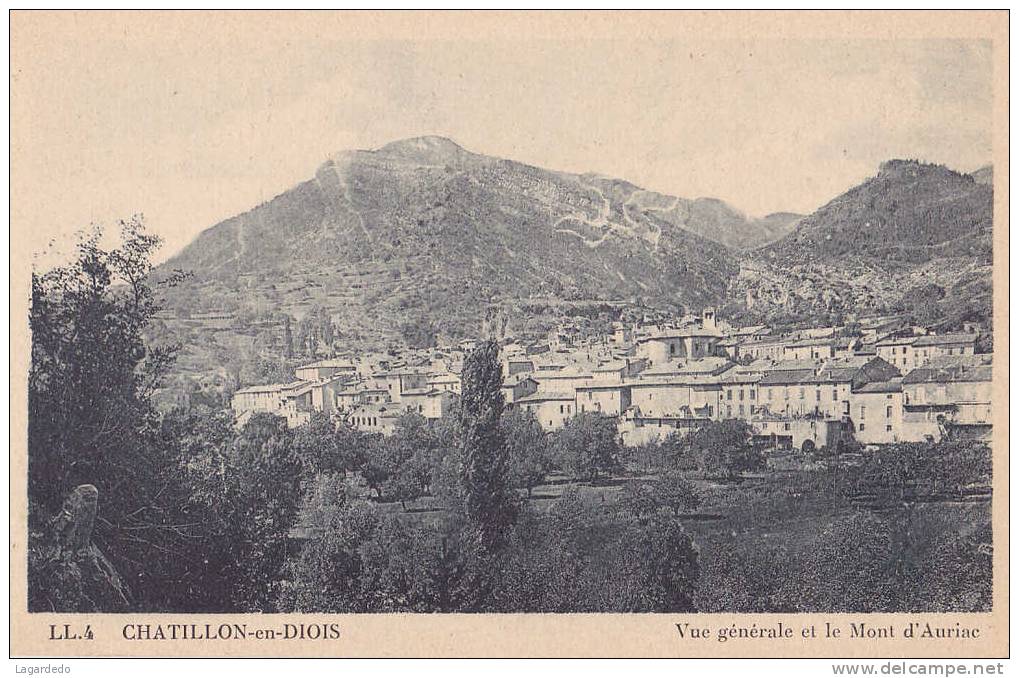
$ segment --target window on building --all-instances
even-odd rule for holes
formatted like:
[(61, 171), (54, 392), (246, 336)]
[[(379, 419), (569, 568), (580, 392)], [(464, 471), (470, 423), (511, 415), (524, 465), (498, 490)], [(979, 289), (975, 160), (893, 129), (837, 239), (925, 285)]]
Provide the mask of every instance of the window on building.
[(676, 347), (675, 345), (670, 343), (669, 345), (670, 349), (670, 355), (675, 355), (676, 351)]
[(838, 400), (838, 390), (833, 388), (832, 393), (832, 400), (833, 402)]
[(886, 418), (891, 418), (892, 416), (892, 406), (887, 406), (886, 409)]
[(860, 415), (861, 419), (865, 418), (866, 408), (866, 407), (861, 405), (860, 410)]
[(709, 417), (712, 417), (713, 415), (713, 407), (709, 405), (707, 409), (708, 409), (708, 413)]
[(859, 429), (861, 432), (865, 430), (865, 424), (860, 422)]
[(751, 400), (755, 400), (755, 391), (754, 389), (750, 389), (749, 392), (749, 399)]
[(744, 391), (745, 390), (741, 389), (739, 391), (739, 399), (742, 401), (744, 398)]
[(789, 431), (791, 427), (790, 424), (791, 423), (786, 422), (785, 424), (784, 422), (783, 428), (785, 431)]
[(732, 407), (733, 406), (729, 405), (727, 407), (727, 416), (731, 418), (733, 413)]
[(738, 407), (738, 412), (740, 416), (743, 416), (745, 412), (744, 409), (744, 405), (740, 404)]
[(819, 402), (821, 399), (821, 391), (820, 389), (816, 389), (815, 396), (815, 400)]
[(565, 412), (564, 404), (563, 406), (561, 403), (560, 408), (560, 412), (561, 414)]
[(892, 430), (892, 425), (888, 424), (890, 425), (886, 425), (886, 432), (891, 432)]

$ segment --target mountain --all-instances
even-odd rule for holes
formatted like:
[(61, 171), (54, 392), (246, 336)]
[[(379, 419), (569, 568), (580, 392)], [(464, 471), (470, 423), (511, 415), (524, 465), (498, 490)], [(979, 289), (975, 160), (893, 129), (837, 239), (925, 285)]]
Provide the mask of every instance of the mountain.
[(993, 185), (993, 165), (986, 165), (970, 173), (970, 176), (978, 183), (980, 184)]
[(783, 212), (771, 214), (761, 218), (750, 217), (735, 209), (723, 201), (712, 198), (699, 198), (692, 201), (681, 201), (685, 212), (679, 223), (692, 232), (725, 245), (731, 249), (741, 251), (758, 248), (780, 239), (793, 231), (803, 216), (796, 214)]
[(179, 372), (228, 375), (281, 352), (288, 321), (297, 353), (316, 343), (307, 337), (332, 335), (347, 350), (379, 349), (396, 344), (423, 345), (475, 336), (486, 322), (515, 334), (541, 334), (567, 314), (601, 326), (627, 306), (698, 309), (722, 305), (722, 315), (741, 321), (832, 322), (868, 312), (910, 311), (908, 299), (942, 299), (923, 316), (956, 326), (967, 320), (987, 321), (991, 307), (991, 186), (943, 167), (902, 160), (886, 161), (874, 176), (806, 216), (782, 213), (752, 220), (719, 200), (679, 198), (645, 190), (627, 181), (593, 174), (569, 174), (473, 153), (440, 136), (397, 141), (373, 151), (345, 151), (332, 156), (308, 179), (262, 205), (211, 227), (153, 273), (157, 282), (179, 269), (193, 277), (166, 291), (165, 324), (157, 327), (188, 347), (178, 362)]
[(892, 160), (882, 164), (877, 175), (850, 189), (800, 221), (789, 235), (752, 252), (741, 261), (741, 271), (730, 288), (730, 297), (741, 299), (749, 306), (821, 311), (862, 310), (893, 307), (907, 289), (933, 284), (945, 291), (947, 298), (961, 299), (975, 307), (981, 317), (990, 317), (990, 271), (992, 263), (992, 186), (942, 166), (907, 160)]
[(922, 263), (938, 258), (966, 255), (990, 257), (992, 190), (989, 185), (979, 183), (971, 176), (955, 172), (942, 166), (902, 160), (892, 160), (882, 164), (878, 175), (844, 193), (801, 221), (793, 232), (762, 250), (763, 256), (789, 260), (829, 260), (847, 255), (870, 260), (877, 265), (892, 266)]
[[(271, 308), (300, 319), (316, 308), (325, 308), (345, 335), (375, 345), (394, 338), (407, 323), (434, 323), (436, 332), (451, 340), (476, 333), (479, 319), (491, 309), (535, 299), (605, 301), (641, 298), (695, 309), (720, 303), (738, 264), (728, 248), (704, 235), (762, 243), (796, 219), (793, 214), (752, 222), (719, 201), (689, 200), (643, 190), (625, 181), (598, 176), (563, 173), (469, 152), (447, 138), (422, 137), (394, 142), (374, 151), (349, 151), (334, 155), (308, 180), (252, 210), (212, 226), (156, 272), (157, 278), (175, 269), (190, 271), (194, 278), (169, 292), (168, 305), (179, 312), (222, 310), (258, 315)], [(762, 232), (736, 236), (740, 228)]]

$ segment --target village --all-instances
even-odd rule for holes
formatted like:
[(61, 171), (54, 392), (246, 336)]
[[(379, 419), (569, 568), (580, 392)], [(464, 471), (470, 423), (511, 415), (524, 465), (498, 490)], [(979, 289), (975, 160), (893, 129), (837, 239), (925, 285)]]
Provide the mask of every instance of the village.
[[(738, 419), (748, 422), (757, 443), (775, 448), (811, 451), (849, 436), (865, 447), (905, 442), (937, 442), (947, 435), (988, 441), (991, 434), (992, 353), (979, 353), (976, 327), (961, 333), (935, 333), (894, 316), (861, 318), (853, 327), (814, 327), (780, 333), (767, 326), (735, 327), (707, 308), (698, 315), (671, 317), (646, 315), (636, 322), (613, 322), (611, 334), (591, 336), (567, 320), (540, 340), (500, 339), (505, 405), (533, 412), (544, 430), (556, 430), (577, 414), (594, 413), (615, 418), (623, 444), (632, 446), (691, 431), (711, 421)], [(250, 386), (234, 392), (232, 406), (239, 427), (258, 411), (284, 416), (292, 428), (306, 423), (316, 411), (344, 420), (349, 427), (369, 433), (393, 434), (398, 419), (408, 411), (436, 420), (450, 415), (460, 392), (462, 360), (475, 343), (468, 340), (454, 346), (386, 353), (335, 356), (300, 366), (292, 383)]]

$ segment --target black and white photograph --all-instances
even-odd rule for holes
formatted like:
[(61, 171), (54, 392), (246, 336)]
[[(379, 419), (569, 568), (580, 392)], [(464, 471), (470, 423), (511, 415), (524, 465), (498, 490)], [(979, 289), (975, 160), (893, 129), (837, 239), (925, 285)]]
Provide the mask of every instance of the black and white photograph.
[[(16, 12), (11, 16), (12, 228), (28, 274), (11, 313), (26, 317), (25, 429), (24, 524), (11, 529), (26, 575), (22, 610), (28, 614), (651, 613), (683, 614), (988, 613), (995, 611), (994, 444), (1008, 445), (995, 385), (1008, 337), (996, 336), (995, 208), (995, 149), (1008, 148), (995, 127), (995, 51), (1007, 47), (982, 38), (753, 34), (753, 16), (730, 16), (742, 32), (658, 31), (639, 13), (550, 15), (547, 35), (540, 14), (508, 15), (534, 32), (498, 31), (498, 15), (172, 14)], [(200, 638), (216, 629), (142, 623), (123, 630), (123, 639)], [(947, 621), (938, 638), (965, 638)]]

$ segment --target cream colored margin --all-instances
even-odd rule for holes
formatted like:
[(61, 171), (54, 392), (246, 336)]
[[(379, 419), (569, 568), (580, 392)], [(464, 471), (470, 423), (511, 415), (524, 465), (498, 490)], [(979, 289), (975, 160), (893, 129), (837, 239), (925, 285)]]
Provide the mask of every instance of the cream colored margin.
[[(13, 656), (154, 656), (561, 657), (1002, 657), (1008, 654), (1008, 216), (1008, 12), (827, 12), (407, 13), (254, 13), (84, 12), (74, 15), (16, 11), (11, 14), (11, 172), (17, 173), (22, 158), (47, 141), (33, 136), (32, 122), (19, 114), (19, 100), (33, 85), (16, 79), (18, 61), (64, 47), (61, 38), (69, 32), (127, 32), (150, 36), (212, 22), (249, 40), (257, 40), (260, 33), (286, 31), (297, 41), (303, 35), (428, 40), (496, 38), (561, 39), (708, 37), (722, 39), (742, 37), (899, 40), (937, 37), (992, 40), (994, 69), (994, 178), (995, 184), (994, 357), (994, 613), (984, 614), (920, 615), (719, 615), (646, 614), (508, 615), (217, 615), (63, 615), (26, 613), (26, 379), (29, 356), (28, 308), (32, 243), (17, 214), (35, 200), (54, 199), (54, 187), (39, 185), (36, 195), (11, 195), (11, 651)], [(121, 633), (126, 623), (247, 624), (249, 629), (326, 622), (340, 625), (338, 641), (127, 641)], [(847, 629), (850, 621), (901, 628), (912, 622), (980, 628), (979, 640), (894, 640), (804, 639), (799, 630), (812, 624), (821, 632), (826, 622)], [(776, 641), (692, 641), (679, 638), (675, 622), (714, 628), (782, 623), (796, 630), (793, 639)], [(91, 625), (94, 641), (49, 641), (51, 624)]]

